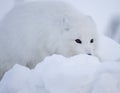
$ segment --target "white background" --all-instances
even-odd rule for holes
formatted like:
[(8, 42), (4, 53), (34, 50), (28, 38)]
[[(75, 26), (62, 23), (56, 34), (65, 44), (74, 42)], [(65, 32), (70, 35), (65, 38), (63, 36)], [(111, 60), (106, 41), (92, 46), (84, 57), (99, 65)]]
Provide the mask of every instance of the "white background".
[[(108, 26), (111, 19), (115, 16), (120, 15), (120, 0), (63, 0), (66, 1), (72, 4), (82, 12), (86, 14), (91, 15), (96, 22), (98, 29), (99, 32), (105, 32), (103, 31), (107, 30), (107, 26)], [(0, 19), (6, 14), (4, 13), (8, 13), (6, 12), (9, 11), (14, 4), (14, 0), (0, 0)], [(17, 0), (20, 1), (22, 0)], [(29, 1), (31, 0), (26, 0)]]

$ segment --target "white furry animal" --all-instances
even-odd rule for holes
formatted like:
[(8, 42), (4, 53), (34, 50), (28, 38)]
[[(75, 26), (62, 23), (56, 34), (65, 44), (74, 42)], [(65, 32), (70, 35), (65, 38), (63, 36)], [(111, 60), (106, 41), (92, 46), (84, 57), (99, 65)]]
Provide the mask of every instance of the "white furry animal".
[(49, 1), (41, 1), (37, 2), (30, 2), (17, 5), (8, 13), (2, 21), (0, 25), (0, 77), (2, 77), (4, 72), (5, 72), (9, 69), (15, 64), (19, 64), (33, 68), (36, 64), (42, 60), (47, 56), (54, 54), (60, 54), (64, 56), (68, 57), (82, 53), (92, 55), (96, 55), (97, 43), (97, 35), (96, 26), (93, 20), (88, 16), (80, 13), (75, 9), (71, 6), (63, 2), (53, 1), (49, 2)]

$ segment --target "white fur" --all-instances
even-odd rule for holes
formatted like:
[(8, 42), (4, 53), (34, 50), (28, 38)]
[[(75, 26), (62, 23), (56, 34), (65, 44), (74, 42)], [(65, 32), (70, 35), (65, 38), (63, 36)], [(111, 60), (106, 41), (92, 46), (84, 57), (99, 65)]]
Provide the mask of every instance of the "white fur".
[[(12, 67), (16, 63), (27, 66), (32, 69), (36, 64), (42, 60), (47, 56), (54, 54), (60, 54), (65, 56), (68, 57), (82, 53), (84, 54), (90, 53), (94, 56), (96, 51), (97, 45), (97, 33), (95, 24), (93, 20), (89, 17), (78, 12), (77, 10), (70, 6), (65, 3), (56, 1), (54, 2), (42, 1), (44, 2), (33, 2), (25, 3), (15, 6), (12, 11), (10, 11), (2, 21), (0, 25), (0, 65), (0, 77), (1, 77), (3, 73)], [(75, 43), (75, 39), (81, 39), (82, 43), (82, 44)], [(94, 39), (94, 43), (93, 44), (89, 43), (92, 38)]]

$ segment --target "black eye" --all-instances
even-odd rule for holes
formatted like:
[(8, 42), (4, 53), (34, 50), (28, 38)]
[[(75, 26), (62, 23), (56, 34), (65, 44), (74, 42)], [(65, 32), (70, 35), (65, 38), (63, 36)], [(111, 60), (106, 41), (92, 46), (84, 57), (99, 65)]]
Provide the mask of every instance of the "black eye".
[(90, 43), (93, 43), (94, 41), (94, 39), (92, 39), (91, 38)]
[(74, 40), (76, 41), (76, 43), (82, 44), (82, 41), (79, 39)]

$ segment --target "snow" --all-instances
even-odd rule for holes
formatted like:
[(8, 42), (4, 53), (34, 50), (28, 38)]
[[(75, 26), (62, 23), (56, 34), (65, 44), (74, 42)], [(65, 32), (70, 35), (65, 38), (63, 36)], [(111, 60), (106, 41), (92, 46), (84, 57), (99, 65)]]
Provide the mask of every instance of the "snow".
[[(46, 58), (43, 62), (38, 64), (35, 68), (31, 70), (26, 67), (17, 64), (5, 74), (3, 78), (0, 82), (0, 93), (120, 93), (120, 45), (111, 39), (105, 36), (100, 35), (99, 41), (100, 40), (99, 46), (98, 53), (99, 58), (92, 56), (84, 55), (80, 55), (74, 56), (70, 58), (66, 58), (60, 55), (55, 55), (47, 57)], [(108, 19), (115, 13), (115, 14), (119, 14), (120, 9), (119, 8), (119, 1), (117, 0), (111, 0), (111, 2), (108, 0), (102, 0), (98, 2), (99, 1), (92, 0), (92, 2), (88, 0), (82, 1), (84, 0), (75, 0), (75, 3), (71, 0), (69, 1), (78, 8), (91, 15), (95, 18), (99, 31), (101, 31), (105, 30), (105, 27), (104, 27), (107, 23)], [(0, 10), (1, 8), (0, 15), (0, 21), (4, 16), (13, 6), (13, 0), (3, 0), (5, 1), (0, 1), (1, 3)], [(102, 6), (103, 9), (101, 9), (101, 4)]]
[[(82, 54), (74, 56), (70, 58), (63, 57), (62, 55), (54, 55), (47, 57), (33, 69), (31, 70), (26, 67), (16, 64), (12, 69), (7, 72), (6, 73), (0, 83), (0, 93), (120, 93), (120, 61), (119, 63), (120, 54), (119, 56), (120, 50), (120, 45), (115, 42), (107, 37), (103, 36), (100, 36), (100, 41), (99, 46), (100, 46), (98, 55), (103, 54), (104, 54), (104, 56), (100, 56), (100, 60), (96, 57)], [(109, 50), (109, 53), (105, 52)]]
[(94, 88), (93, 89), (92, 93), (120, 93), (120, 67), (119, 69), (120, 63), (112, 62), (107, 62), (102, 64), (101, 64), (99, 72), (98, 72)]
[(99, 55), (101, 60), (104, 61), (120, 61), (120, 45), (118, 43), (111, 39), (103, 35), (100, 35), (99, 38), (98, 52), (98, 56)]

